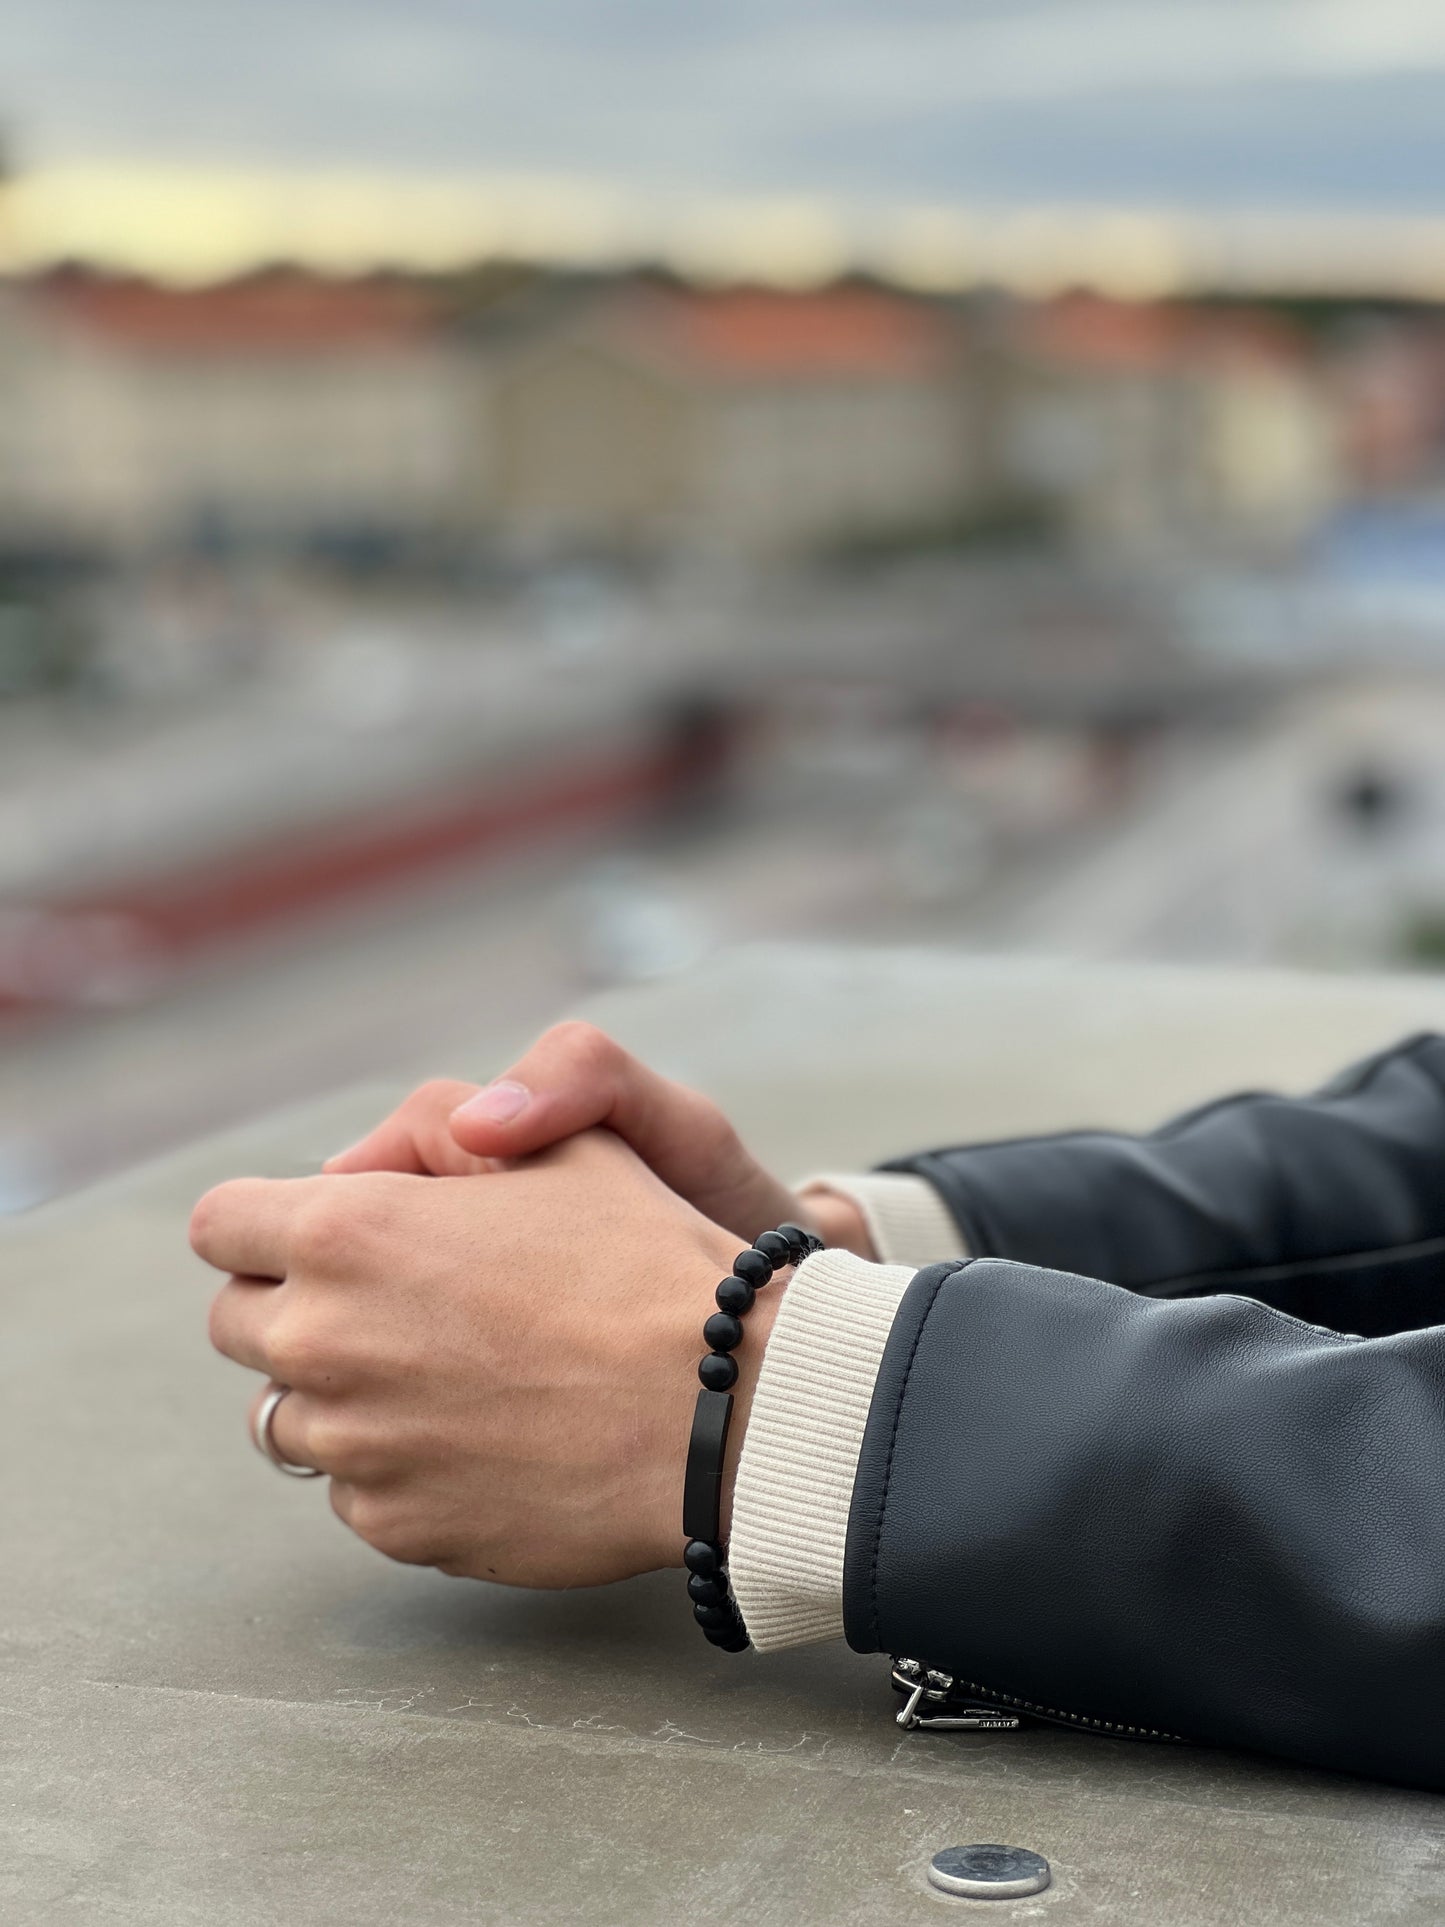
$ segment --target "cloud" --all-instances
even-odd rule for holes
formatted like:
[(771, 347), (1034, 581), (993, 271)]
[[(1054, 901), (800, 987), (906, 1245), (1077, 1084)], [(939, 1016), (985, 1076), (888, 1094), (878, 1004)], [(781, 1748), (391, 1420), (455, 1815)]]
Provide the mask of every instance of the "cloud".
[(1435, 0), (901, 0), (740, 0), (706, 11), (667, 0), (408, 0), (39, 0), (10, 0), (0, 118), (8, 117), (21, 153), (49, 163), (116, 158), (245, 166), (584, 177), (655, 195), (807, 194), (866, 201), (1111, 201), (1134, 204), (1434, 207), (1445, 201), (1445, 56), (1445, 9)]

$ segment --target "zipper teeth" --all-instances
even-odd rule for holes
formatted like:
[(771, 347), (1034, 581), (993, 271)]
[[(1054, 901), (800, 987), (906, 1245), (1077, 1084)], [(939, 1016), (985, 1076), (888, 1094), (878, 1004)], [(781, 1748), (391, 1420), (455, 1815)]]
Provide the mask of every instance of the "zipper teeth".
[(1098, 1731), (1126, 1736), (1185, 1743), (1180, 1736), (1169, 1731), (1098, 1719), (1063, 1709), (1043, 1706), (972, 1680), (961, 1680), (955, 1677), (954, 1684), (994, 1700), (1040, 1717), (1061, 1721)]
[(930, 1676), (949, 1682), (943, 1692), (950, 1695), (958, 1686), (993, 1701), (1039, 1717), (1054, 1720), (1100, 1732), (1186, 1744), (1184, 1737), (1167, 1730), (1099, 1719), (1060, 1708), (1047, 1707), (984, 1684), (924, 1667), (918, 1662), (895, 1660), (893, 1665), (900, 1670), (909, 1669), (915, 1674), (915, 1683)]

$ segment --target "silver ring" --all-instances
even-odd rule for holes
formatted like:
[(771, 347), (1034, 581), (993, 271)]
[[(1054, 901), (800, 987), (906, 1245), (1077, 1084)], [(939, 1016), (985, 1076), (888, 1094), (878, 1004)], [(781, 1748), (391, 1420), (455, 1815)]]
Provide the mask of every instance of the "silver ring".
[(272, 1436), (272, 1424), (276, 1410), (292, 1388), (274, 1385), (257, 1409), (252, 1428), (253, 1440), (257, 1449), (282, 1473), (295, 1478), (314, 1478), (324, 1476), (319, 1469), (294, 1464), (283, 1457)]

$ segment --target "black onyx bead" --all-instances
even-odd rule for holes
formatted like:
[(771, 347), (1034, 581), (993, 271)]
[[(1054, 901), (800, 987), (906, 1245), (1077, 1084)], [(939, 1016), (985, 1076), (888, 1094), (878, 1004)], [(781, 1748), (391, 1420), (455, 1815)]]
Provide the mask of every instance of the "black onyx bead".
[(718, 1546), (702, 1540), (690, 1540), (684, 1551), (684, 1565), (690, 1573), (709, 1579), (715, 1577), (722, 1565), (722, 1553)]
[(718, 1311), (707, 1317), (703, 1327), (703, 1339), (715, 1352), (731, 1352), (741, 1343), (744, 1333), (744, 1328), (739, 1318), (726, 1311)]
[(811, 1235), (800, 1226), (794, 1223), (788, 1222), (777, 1226), (778, 1234), (787, 1239), (793, 1255), (794, 1263), (799, 1262), (802, 1256), (810, 1250), (812, 1241)]
[(762, 1253), (752, 1248), (740, 1253), (734, 1261), (733, 1274), (756, 1287), (761, 1287), (770, 1281), (774, 1267)]
[(725, 1279), (717, 1286), (715, 1296), (718, 1307), (723, 1312), (741, 1316), (750, 1310), (755, 1300), (756, 1293), (753, 1285), (743, 1279), (734, 1276)]
[(735, 1622), (730, 1606), (693, 1604), (693, 1616), (698, 1625), (706, 1631), (730, 1631)]
[(768, 1259), (774, 1270), (781, 1268), (791, 1263), (790, 1240), (776, 1231), (769, 1231), (762, 1234), (755, 1242), (754, 1248)]
[(718, 1352), (710, 1352), (702, 1357), (698, 1367), (698, 1377), (705, 1388), (716, 1391), (727, 1391), (735, 1384), (738, 1376), (737, 1362), (730, 1354)]
[(736, 1630), (725, 1633), (715, 1633), (709, 1632), (705, 1635), (718, 1650), (729, 1653), (739, 1653), (746, 1650), (750, 1644), (748, 1634), (739, 1626)]
[(729, 1603), (726, 1590), (716, 1579), (693, 1574), (687, 1579), (687, 1592), (694, 1604), (706, 1606), (725, 1606)]

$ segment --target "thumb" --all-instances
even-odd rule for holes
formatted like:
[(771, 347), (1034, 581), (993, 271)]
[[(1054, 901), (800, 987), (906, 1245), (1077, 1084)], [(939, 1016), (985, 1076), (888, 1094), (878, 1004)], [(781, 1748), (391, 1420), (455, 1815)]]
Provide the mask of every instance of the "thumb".
[(673, 1189), (715, 1222), (749, 1236), (794, 1214), (797, 1200), (752, 1158), (721, 1111), (707, 1098), (650, 1070), (595, 1026), (573, 1021), (548, 1031), (516, 1065), (453, 1111), (449, 1127), (459, 1147), (476, 1157), (514, 1157), (528, 1154), (595, 1126), (604, 1126), (620, 1137)]

